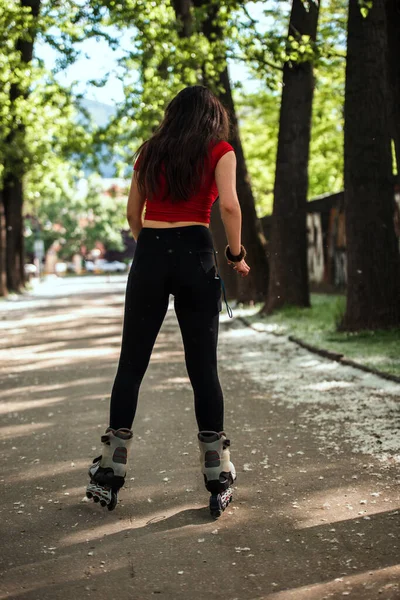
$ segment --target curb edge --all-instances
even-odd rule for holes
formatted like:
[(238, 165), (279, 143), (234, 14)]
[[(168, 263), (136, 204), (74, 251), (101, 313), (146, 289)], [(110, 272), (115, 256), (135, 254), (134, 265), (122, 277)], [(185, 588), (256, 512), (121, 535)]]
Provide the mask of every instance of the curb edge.
[[(286, 336), (288, 340), (314, 353), (347, 366), (349, 366), (375, 375), (384, 379), (400, 383), (400, 376), (393, 375), (389, 373), (372, 368), (346, 357), (345, 355), (314, 346), (292, 335)], [(268, 333), (277, 336), (282, 337), (282, 334), (277, 334), (273, 332), (268, 332), (260, 331), (253, 327), (251, 323), (244, 317), (237, 317), (237, 319), (243, 322), (247, 326), (258, 333)]]

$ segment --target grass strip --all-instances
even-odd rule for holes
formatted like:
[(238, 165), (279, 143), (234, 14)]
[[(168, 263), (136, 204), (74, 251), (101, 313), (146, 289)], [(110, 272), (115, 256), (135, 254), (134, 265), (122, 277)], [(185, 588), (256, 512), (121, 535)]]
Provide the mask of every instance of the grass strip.
[(291, 336), (298, 338), (307, 344), (337, 355), (342, 355), (346, 358), (376, 370), (400, 377), (400, 329), (351, 332), (338, 332), (335, 327), (345, 309), (345, 297), (337, 295), (317, 294), (311, 294), (311, 308), (285, 307), (271, 316), (261, 316), (255, 312), (246, 315), (246, 319), (257, 328), (257, 323), (273, 333)]

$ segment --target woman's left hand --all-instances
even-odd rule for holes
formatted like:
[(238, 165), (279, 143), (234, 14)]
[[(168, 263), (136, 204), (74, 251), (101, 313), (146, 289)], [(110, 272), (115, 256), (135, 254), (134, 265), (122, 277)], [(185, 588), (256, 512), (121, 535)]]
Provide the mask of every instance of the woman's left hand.
[(228, 261), (228, 264), (232, 266), (242, 277), (246, 277), (249, 274), (250, 268), (244, 259), (238, 262), (234, 262)]

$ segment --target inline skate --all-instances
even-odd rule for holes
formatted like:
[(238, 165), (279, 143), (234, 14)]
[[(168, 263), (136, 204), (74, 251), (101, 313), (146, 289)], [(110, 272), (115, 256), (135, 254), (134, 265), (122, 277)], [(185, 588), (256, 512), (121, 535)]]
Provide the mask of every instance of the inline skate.
[(229, 449), (230, 443), (224, 432), (200, 431), (198, 435), (201, 468), (204, 478), (206, 489), (211, 493), (209, 505), (211, 515), (215, 518), (219, 517), (232, 500), (233, 496), (231, 487), (236, 478), (236, 473), (235, 468), (230, 459), (230, 453)]
[(90, 481), (86, 490), (86, 497), (100, 503), (103, 507), (107, 506), (108, 510), (112, 510), (116, 507), (118, 500), (118, 491), (124, 485), (126, 473), (128, 453), (132, 440), (132, 431), (128, 429), (122, 428), (116, 430), (109, 427), (101, 437), (101, 441), (104, 447), (102, 455), (94, 459), (92, 464), (89, 468)]

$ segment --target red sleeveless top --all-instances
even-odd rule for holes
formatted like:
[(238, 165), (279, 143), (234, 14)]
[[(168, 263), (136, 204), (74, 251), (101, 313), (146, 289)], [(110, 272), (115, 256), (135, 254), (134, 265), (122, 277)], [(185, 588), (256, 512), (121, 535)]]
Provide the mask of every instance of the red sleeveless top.
[[(234, 149), (228, 142), (220, 141), (212, 147), (208, 170), (204, 175), (204, 182), (194, 195), (187, 200), (179, 202), (172, 202), (169, 196), (162, 200), (164, 193), (166, 184), (164, 175), (160, 171), (160, 186), (159, 193), (150, 201), (146, 200), (145, 219), (150, 220), (169, 222), (186, 221), (191, 221), (209, 224), (210, 220), (211, 208), (218, 195), (218, 191), (215, 180), (215, 169), (218, 162), (223, 155), (230, 151)], [(136, 171), (140, 168), (140, 155), (133, 166)]]

